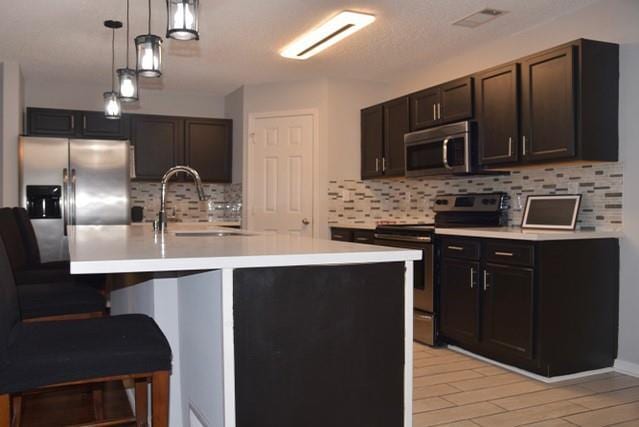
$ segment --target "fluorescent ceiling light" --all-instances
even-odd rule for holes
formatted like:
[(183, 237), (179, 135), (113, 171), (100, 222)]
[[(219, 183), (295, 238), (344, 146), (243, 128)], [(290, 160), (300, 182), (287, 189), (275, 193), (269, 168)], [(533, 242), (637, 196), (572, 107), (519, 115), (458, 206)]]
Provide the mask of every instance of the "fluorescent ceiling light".
[(301, 60), (305, 60), (342, 40), (375, 21), (374, 15), (350, 11), (342, 11), (323, 24), (303, 35), (285, 47), (280, 53), (283, 57)]

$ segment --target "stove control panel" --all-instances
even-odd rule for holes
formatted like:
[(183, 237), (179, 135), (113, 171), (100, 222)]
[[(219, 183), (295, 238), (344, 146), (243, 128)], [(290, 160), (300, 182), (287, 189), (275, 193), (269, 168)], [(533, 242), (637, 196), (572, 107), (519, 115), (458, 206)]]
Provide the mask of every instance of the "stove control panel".
[(506, 193), (485, 193), (483, 194), (442, 195), (435, 198), (433, 206), (433, 211), (438, 212), (498, 212), (506, 209)]

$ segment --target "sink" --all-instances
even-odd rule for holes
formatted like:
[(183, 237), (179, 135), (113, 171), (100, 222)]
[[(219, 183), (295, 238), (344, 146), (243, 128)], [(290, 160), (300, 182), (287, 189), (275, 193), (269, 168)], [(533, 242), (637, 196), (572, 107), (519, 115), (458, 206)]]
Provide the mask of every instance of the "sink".
[(253, 235), (241, 232), (234, 231), (214, 230), (209, 231), (183, 231), (173, 233), (177, 237), (216, 237), (239, 236), (249, 236)]

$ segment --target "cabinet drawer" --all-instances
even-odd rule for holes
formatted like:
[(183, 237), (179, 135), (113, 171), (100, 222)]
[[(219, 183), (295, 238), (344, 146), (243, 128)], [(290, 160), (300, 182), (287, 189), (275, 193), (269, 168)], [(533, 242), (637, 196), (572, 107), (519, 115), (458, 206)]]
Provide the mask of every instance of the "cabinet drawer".
[(357, 243), (372, 244), (374, 244), (374, 231), (370, 230), (352, 230), (353, 236), (353, 241)]
[(341, 228), (331, 228), (331, 239), (333, 240), (350, 242), (353, 241), (353, 231), (349, 229)]
[(451, 238), (444, 238), (442, 242), (441, 248), (443, 256), (448, 257), (452, 257), (476, 260), (480, 258), (480, 242), (475, 240)]
[(532, 245), (512, 242), (508, 241), (486, 241), (486, 247), (485, 258), (487, 262), (512, 265), (533, 266), (534, 262), (534, 249)]

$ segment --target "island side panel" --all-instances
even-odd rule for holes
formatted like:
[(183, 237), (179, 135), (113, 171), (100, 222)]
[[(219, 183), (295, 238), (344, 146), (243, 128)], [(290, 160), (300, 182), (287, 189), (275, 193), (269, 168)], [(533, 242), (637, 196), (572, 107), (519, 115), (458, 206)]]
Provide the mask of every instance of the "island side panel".
[(413, 311), (414, 303), (414, 297), (413, 293), (414, 285), (414, 261), (405, 261), (404, 298), (404, 326), (405, 330), (404, 349), (404, 427), (412, 427), (413, 401), (413, 329), (414, 315)]
[(295, 427), (333, 426), (399, 427), (404, 425), (405, 348), (405, 262), (372, 264), (239, 269), (234, 271), (233, 298), (235, 369), (236, 427), (262, 426)]

